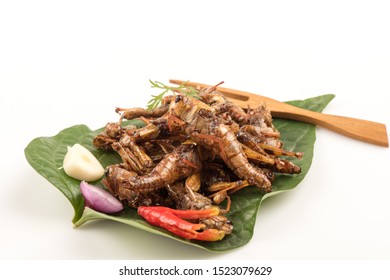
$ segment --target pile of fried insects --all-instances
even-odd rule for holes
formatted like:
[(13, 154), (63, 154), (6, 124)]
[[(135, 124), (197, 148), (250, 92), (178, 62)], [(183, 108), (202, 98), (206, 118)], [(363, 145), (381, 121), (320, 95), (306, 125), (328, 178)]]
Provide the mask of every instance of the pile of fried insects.
[[(271, 185), (274, 178), (274, 172), (292, 174), (300, 173), (302, 169), (284, 157), (302, 158), (302, 153), (284, 150), (279, 133), (272, 123), (272, 116), (264, 103), (255, 108), (243, 109), (227, 99), (217, 88), (219, 84), (210, 88), (200, 89), (183, 85), (170, 87), (158, 82), (151, 82), (153, 87), (165, 90), (159, 95), (155, 96), (148, 104), (148, 108), (116, 108), (116, 112), (120, 113), (120, 121), (108, 123), (103, 131), (94, 138), (93, 143), (96, 147), (108, 151), (114, 151), (120, 155), (122, 162), (107, 167), (103, 182), (107, 189), (123, 203), (137, 209), (139, 214), (152, 225), (161, 227), (183, 238), (210, 241), (220, 240), (233, 231), (233, 225), (224, 215), (229, 211), (231, 203), (230, 195), (246, 186), (256, 186), (262, 194), (273, 191)], [(140, 128), (130, 125), (124, 125), (123, 119), (131, 120), (139, 118), (144, 122), (145, 126)], [(224, 208), (217, 206), (226, 200)]]

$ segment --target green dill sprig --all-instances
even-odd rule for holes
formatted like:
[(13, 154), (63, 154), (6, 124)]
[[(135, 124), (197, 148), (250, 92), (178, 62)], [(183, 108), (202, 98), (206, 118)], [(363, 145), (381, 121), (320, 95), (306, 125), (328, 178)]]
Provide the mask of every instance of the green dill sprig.
[(162, 89), (163, 90), (160, 94), (156, 95), (152, 95), (152, 98), (148, 101), (147, 105), (147, 109), (149, 110), (153, 110), (154, 109), (160, 105), (165, 94), (169, 92), (173, 93), (175, 96), (177, 92), (178, 93), (192, 97), (198, 98), (199, 91), (195, 89), (196, 88), (190, 86), (186, 86), (187, 82), (183, 82), (181, 85), (177, 86), (168, 86), (160, 82), (156, 81), (149, 80), (150, 83), (152, 88)]

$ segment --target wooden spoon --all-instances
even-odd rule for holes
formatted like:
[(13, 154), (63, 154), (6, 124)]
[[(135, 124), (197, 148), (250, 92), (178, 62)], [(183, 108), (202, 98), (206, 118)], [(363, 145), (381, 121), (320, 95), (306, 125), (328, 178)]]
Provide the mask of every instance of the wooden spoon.
[[(247, 92), (221, 87), (218, 86), (218, 91), (222, 92), (227, 97), (236, 104), (245, 109), (249, 107), (255, 108), (260, 104), (265, 102), (267, 106), (271, 111), (272, 115), (277, 118), (283, 118), (305, 122), (321, 126), (343, 135), (362, 141), (381, 146), (388, 147), (388, 140), (386, 126), (380, 123), (359, 119), (347, 117), (325, 114), (311, 111), (300, 108), (266, 97)], [(212, 85), (192, 82), (188, 82), (172, 79), (169, 83), (178, 84), (184, 84), (190, 86), (204, 88), (212, 87)]]

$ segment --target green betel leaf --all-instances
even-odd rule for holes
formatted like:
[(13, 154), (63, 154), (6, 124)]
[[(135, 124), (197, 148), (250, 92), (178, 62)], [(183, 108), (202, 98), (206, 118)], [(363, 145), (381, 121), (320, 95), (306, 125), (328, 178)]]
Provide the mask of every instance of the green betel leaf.
[[(30, 165), (40, 174), (62, 192), (71, 203), (75, 211), (73, 221), (75, 228), (91, 220), (102, 219), (107, 219), (119, 222), (150, 232), (168, 237), (178, 241), (212, 251), (227, 251), (245, 245), (251, 240), (258, 211), (262, 201), (268, 197), (293, 189), (302, 181), (309, 169), (312, 161), (315, 139), (315, 126), (300, 122), (275, 118), (274, 123), (280, 132), (285, 149), (304, 153), (303, 159), (292, 159), (293, 162), (301, 167), (302, 171), (299, 175), (277, 175), (272, 185), (273, 191), (263, 196), (256, 188), (248, 187), (243, 189), (232, 195), (232, 202), (231, 209), (227, 216), (233, 222), (234, 228), (233, 233), (227, 236), (223, 240), (215, 242), (204, 242), (187, 240), (172, 234), (163, 229), (151, 226), (137, 214), (136, 210), (128, 208), (115, 215), (103, 214), (84, 206), (84, 201), (79, 188), (80, 181), (73, 179), (66, 175), (62, 168), (63, 160), (67, 150), (67, 146), (72, 146), (76, 143), (81, 144), (92, 152), (104, 167), (121, 161), (117, 153), (109, 153), (97, 149), (92, 145), (92, 140), (101, 130), (92, 131), (84, 125), (77, 125), (63, 130), (55, 136), (37, 138), (30, 142), (25, 151), (25, 155)], [(318, 112), (322, 111), (335, 95), (328, 94), (304, 100), (287, 102), (295, 106)], [(141, 122), (131, 121), (129, 123), (141, 126)], [(101, 181), (91, 183), (102, 186)]]

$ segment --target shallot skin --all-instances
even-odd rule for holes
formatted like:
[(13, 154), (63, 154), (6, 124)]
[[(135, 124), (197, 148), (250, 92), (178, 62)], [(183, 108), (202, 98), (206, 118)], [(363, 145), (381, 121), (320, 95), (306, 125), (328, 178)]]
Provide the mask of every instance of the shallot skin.
[(99, 212), (110, 214), (116, 213), (123, 210), (123, 206), (121, 202), (110, 193), (100, 188), (93, 185), (89, 184), (85, 181), (80, 181), (80, 189), (84, 197), (86, 206)]

